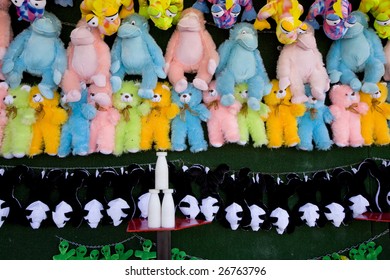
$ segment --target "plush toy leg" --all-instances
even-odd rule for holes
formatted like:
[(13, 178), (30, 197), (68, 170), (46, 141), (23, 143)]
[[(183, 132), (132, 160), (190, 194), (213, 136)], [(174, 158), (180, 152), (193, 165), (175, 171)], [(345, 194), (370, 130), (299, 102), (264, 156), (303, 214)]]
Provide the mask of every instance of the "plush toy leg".
[(350, 85), (351, 88), (355, 91), (360, 91), (361, 87), (361, 83), (354, 72), (348, 68), (345, 64), (341, 62), (340, 65), (340, 70), (342, 73), (341, 77), (340, 78), (340, 82), (343, 84)]
[(171, 129), (171, 138), (172, 150), (175, 151), (183, 151), (188, 147), (185, 143), (187, 135), (187, 131), (188, 129), (185, 123), (179, 118), (181, 117), (175, 117), (172, 122)]
[(340, 121), (332, 123), (331, 129), (332, 127), (333, 140), (336, 145), (340, 147), (345, 147), (349, 145), (349, 130), (350, 130), (347, 123), (341, 122)]
[(208, 145), (204, 137), (204, 132), (202, 128), (201, 123), (192, 122), (192, 126), (188, 128), (188, 140), (190, 147), (190, 151), (194, 153), (204, 151), (208, 150), (207, 149)]
[(75, 155), (84, 156), (88, 154), (89, 150), (89, 145), (90, 135), (89, 124), (85, 125), (86, 129), (80, 129), (80, 131), (75, 132), (73, 136), (72, 143), (73, 141), (73, 150), (72, 154)]
[(240, 113), (237, 118), (239, 130), (240, 138), (238, 142), (238, 144), (242, 145), (246, 145), (248, 143), (249, 139), (249, 131), (247, 119), (243, 113)]
[(5, 128), (3, 142), (1, 148), (1, 153), (3, 157), (8, 159), (13, 157), (12, 152), (12, 128), (11, 130), (9, 125)]
[(361, 133), (361, 128), (360, 121), (356, 122), (355, 122), (350, 125), (349, 129), (350, 139), (349, 137), (350, 146), (354, 147), (358, 147), (363, 146), (364, 142), (364, 140)]
[(390, 136), (389, 129), (387, 125), (387, 121), (385, 120), (384, 119), (381, 123), (379, 120), (375, 122), (374, 134), (376, 138), (375, 140), (375, 144), (380, 145), (388, 145), (390, 142)]
[(307, 127), (304, 125), (298, 127), (298, 133), (300, 140), (300, 142), (297, 147), (298, 149), (306, 151), (311, 151), (313, 150), (313, 146), (312, 142), (313, 138), (313, 131), (311, 128)]
[(141, 150), (150, 150), (152, 147), (154, 131), (154, 128), (150, 125), (143, 121), (142, 123), (141, 136), (140, 146)]
[(283, 142), (283, 134), (282, 125), (280, 121), (275, 117), (273, 118), (269, 118), (266, 123), (266, 129), (268, 141), (269, 141), (267, 146), (270, 148), (278, 148), (282, 146)]
[(37, 125), (33, 125), (33, 134), (29, 151), (29, 155), (32, 156), (40, 154), (44, 151), (42, 151), (43, 141), (43, 134), (40, 127)]
[(284, 127), (285, 145), (288, 147), (293, 147), (300, 143), (300, 139), (298, 133), (298, 131), (297, 124), (292, 122), (290, 123)]
[(31, 142), (32, 144), (32, 131), (30, 127), (22, 127), (18, 126), (18, 131), (13, 135), (15, 136), (12, 140), (12, 147), (11, 149), (14, 156), (18, 158), (24, 157), (25, 155), (29, 153)]
[(213, 75), (211, 75), (208, 71), (208, 61), (203, 61), (200, 65), (198, 71), (198, 72), (194, 80), (193, 81), (193, 85), (200, 90), (207, 90), (208, 88), (208, 84), (209, 84), (211, 80)]
[(377, 84), (381, 79), (385, 73), (385, 71), (384, 64), (382, 63), (378, 60), (376, 58), (370, 57), (367, 62), (366, 65), (364, 75), (364, 81), (362, 89), (363, 92), (369, 93), (373, 94), (379, 90)]
[(325, 100), (326, 96), (326, 92), (328, 91), (330, 87), (330, 83), (329, 79), (325, 70), (315, 70), (312, 74), (309, 82), (311, 87), (312, 96), (319, 100)]
[(184, 91), (187, 87), (187, 81), (184, 75), (184, 72), (183, 67), (180, 63), (174, 62), (173, 61), (169, 68), (168, 78), (171, 83), (173, 86), (176, 92), (180, 93)]
[(169, 138), (169, 132), (170, 128), (169, 127), (169, 123), (163, 124), (165, 123), (162, 123), (158, 124), (158, 127), (155, 132), (155, 148), (158, 150), (170, 150), (171, 148), (171, 142)]
[(105, 129), (100, 129), (99, 132), (97, 143), (98, 148), (97, 149), (100, 153), (108, 155), (108, 154), (112, 154), (115, 146), (115, 126), (113, 125), (109, 125), (104, 128)]
[(207, 123), (207, 127), (208, 135), (209, 142), (211, 146), (219, 148), (220, 147), (225, 143), (222, 131), (221, 125), (218, 119), (212, 117)]
[(224, 135), (226, 141), (230, 143), (235, 143), (239, 141), (240, 140), (240, 136), (238, 124), (237, 120), (234, 118), (229, 119), (231, 120), (227, 119), (224, 123), (223, 121), (221, 125), (223, 127), (221, 128)]
[(80, 81), (76, 73), (72, 71), (66, 70), (64, 74), (63, 79), (61, 85), (62, 90), (65, 92), (67, 102), (76, 102), (80, 100), (81, 96), (81, 90)]
[(149, 99), (153, 98), (154, 93), (153, 90), (156, 86), (158, 79), (158, 78), (155, 72), (153, 65), (148, 65), (150, 66), (145, 66), (142, 71), (142, 80), (140, 88), (138, 92), (138, 95), (142, 98)]
[(248, 80), (247, 82), (248, 86), (248, 105), (252, 110), (257, 111), (261, 108), (259, 102), (262, 98), (265, 85), (263, 80), (260, 76), (256, 75)]
[(221, 95), (222, 96), (221, 101), (222, 105), (227, 106), (229, 106), (233, 104), (235, 99), (233, 93), (234, 93), (235, 79), (234, 75), (231, 71), (225, 70), (216, 78), (216, 89)]
[[(313, 136), (314, 141), (317, 149), (320, 150), (329, 150), (333, 143), (334, 142), (330, 139), (329, 132), (325, 124), (319, 124), (314, 127)], [(300, 137), (301, 142), (304, 140), (302, 139), (304, 138)]]
[(304, 84), (301, 79), (291, 78), (290, 81), (291, 81), (290, 88), (292, 95), (292, 97), (291, 102), (295, 104), (300, 104), (305, 102), (309, 99), (308, 98), (305, 94), (305, 88)]
[(249, 127), (249, 131), (253, 141), (253, 147), (260, 147), (268, 144), (268, 140), (266, 134), (265, 126), (262, 120), (261, 120), (259, 116), (257, 120), (253, 120), (252, 119), (251, 124)]
[(100, 133), (99, 129), (96, 124), (92, 121), (91, 123), (90, 130), (89, 148), (89, 154), (94, 153), (97, 151), (97, 138), (99, 133)]
[(125, 133), (126, 122), (124, 121), (122, 121), (117, 124), (115, 132), (115, 146), (113, 154), (117, 156), (121, 155), (124, 151)]
[(57, 155), (60, 141), (60, 127), (54, 126), (49, 129), (49, 127), (45, 127), (48, 128), (43, 130), (43, 139), (45, 147), (44, 152), (49, 155), (53, 155), (51, 156)]
[(135, 127), (131, 127), (126, 129), (126, 133), (124, 137), (125, 141), (124, 144), (124, 150), (132, 153), (138, 152), (140, 150), (141, 132), (141, 127), (139, 126)]
[(69, 126), (65, 124), (62, 128), (61, 133), (60, 141), (60, 145), (58, 149), (58, 153), (57, 153), (59, 157), (65, 157), (70, 154), (71, 150), (71, 146), (72, 138), (70, 131), (70, 126)]
[[(369, 146), (373, 144), (374, 140), (373, 136), (374, 134), (374, 126), (375, 124), (370, 120), (362, 120), (361, 124), (362, 130), (361, 128), (361, 133), (364, 140), (364, 144), (365, 146)], [(364, 118), (365, 118), (365, 116), (361, 117)]]

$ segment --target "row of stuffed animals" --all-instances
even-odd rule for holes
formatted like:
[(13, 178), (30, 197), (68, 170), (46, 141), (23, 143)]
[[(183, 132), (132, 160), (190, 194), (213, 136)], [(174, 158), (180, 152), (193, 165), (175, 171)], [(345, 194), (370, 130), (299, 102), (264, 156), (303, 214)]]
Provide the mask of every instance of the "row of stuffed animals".
[[(173, 195), (177, 216), (193, 219), (216, 221), (233, 230), (240, 228), (253, 231), (275, 229), (280, 234), (293, 231), (295, 226), (304, 225), (311, 227), (321, 227), (329, 223), (336, 227), (349, 223), (354, 218), (366, 212), (388, 212), (390, 208), (390, 198), (389, 161), (378, 162), (372, 159), (367, 159), (350, 169), (337, 168), (332, 171), (319, 171), (309, 176), (301, 177), (294, 173), (288, 174), (285, 178), (275, 177), (269, 174), (253, 173), (247, 168), (242, 168), (238, 171), (231, 171), (227, 164), (220, 164), (212, 169), (199, 164), (179, 167), (169, 161), (169, 182), (174, 191)], [(63, 170), (36, 170), (23, 165), (1, 170), (0, 175), (1, 186), (0, 195), (0, 227), (5, 223), (30, 225), (34, 230), (44, 225), (55, 225), (61, 229), (68, 224), (77, 227), (84, 221), (92, 228), (107, 224), (118, 226), (134, 218), (148, 219), (149, 189), (153, 189), (155, 184), (155, 168), (151, 165), (145, 168), (135, 163), (117, 170), (110, 168), (105, 168), (92, 173), (85, 169)], [(365, 182), (368, 177), (375, 179), (376, 185), (370, 193)], [(20, 197), (22, 186), (28, 190), (24, 197)]]

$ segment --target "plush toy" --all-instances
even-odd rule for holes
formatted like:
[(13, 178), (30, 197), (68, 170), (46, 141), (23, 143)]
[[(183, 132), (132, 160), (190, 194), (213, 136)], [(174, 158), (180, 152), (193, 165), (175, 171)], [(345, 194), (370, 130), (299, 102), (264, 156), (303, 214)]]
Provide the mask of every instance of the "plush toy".
[(310, 84), (312, 95), (317, 99), (321, 101), (325, 100), (326, 94), (330, 86), (330, 81), (325, 67), (323, 61), (322, 55), (318, 49), (313, 29), (308, 27), (306, 32), (298, 35), (296, 42), (288, 45), (284, 45), (277, 61), (277, 78), (279, 81), (279, 88), (284, 91), (289, 85), (292, 95), (292, 103), (302, 103), (307, 101), (307, 97), (305, 94), (305, 84)]
[(194, 153), (207, 150), (208, 145), (204, 137), (204, 133), (201, 122), (206, 122), (210, 117), (210, 112), (202, 102), (202, 92), (196, 88), (192, 84), (188, 84), (186, 91), (179, 93), (175, 91), (172, 92), (172, 100), (180, 107), (180, 113), (172, 120), (171, 127), (172, 132), (171, 136), (172, 148), (173, 151), (183, 151), (188, 147), (185, 143), (187, 137), (190, 147), (190, 151)]
[(112, 74), (111, 81), (114, 92), (118, 91), (121, 87), (122, 80), (126, 74), (133, 75), (141, 75), (142, 79), (140, 88), (138, 94), (140, 97), (149, 99), (153, 97), (153, 90), (156, 86), (158, 78), (166, 79), (166, 75), (164, 69), (165, 63), (162, 51), (155, 41), (149, 33), (149, 24), (145, 18), (137, 14), (134, 14), (127, 17), (122, 23), (118, 31), (118, 33), (111, 50), (111, 72)]
[(219, 62), (219, 56), (216, 50), (216, 46), (211, 36), (205, 28), (205, 21), (202, 13), (194, 8), (186, 8), (183, 12), (175, 30), (172, 35), (168, 43), (165, 56), (165, 71), (176, 92), (183, 92), (187, 87), (187, 78), (183, 75), (186, 73), (193, 73), (195, 76), (192, 83), (197, 88), (201, 90), (207, 90)]
[(364, 141), (361, 130), (361, 116), (367, 113), (369, 108), (367, 104), (360, 101), (360, 96), (359, 92), (354, 92), (350, 86), (346, 85), (336, 85), (331, 88), (329, 96), (332, 104), (329, 107), (334, 119), (331, 124), (331, 128), (333, 136), (333, 140), (336, 145), (340, 147), (350, 146), (355, 147), (359, 147), (363, 145)]
[(61, 82), (61, 87), (66, 96), (67, 102), (73, 102), (78, 101), (81, 97), (81, 83), (90, 84), (94, 84), (99, 87), (105, 87), (110, 81), (110, 72), (111, 60), (110, 49), (100, 35), (97, 29), (94, 29), (88, 26), (84, 20), (80, 20), (75, 29), (73, 29), (70, 35), (70, 42), (67, 49), (68, 67)]
[(374, 19), (373, 25), (376, 32), (380, 38), (384, 39), (388, 39), (390, 36), (390, 30), (389, 25), (390, 21), (389, 6), (389, 1), (385, 0), (361, 0), (358, 10), (366, 14), (370, 13)]
[(8, 12), (10, 4), (10, 0), (1, 0), (0, 3), (0, 33), (2, 34), (0, 37), (0, 80), (4, 80), (5, 78), (3, 74), (2, 73), (2, 64), (3, 58), (11, 41), (13, 37), (13, 31), (11, 25), (11, 18)]
[(24, 20), (31, 23), (36, 19), (42, 18), (44, 13), (45, 13), (45, 9), (47, 1), (45, 0), (11, 0), (11, 1), (15, 6), (18, 18), (19, 21)]
[(343, 37), (349, 28), (356, 23), (356, 18), (351, 15), (352, 7), (348, 0), (317, 0), (311, 5), (305, 20), (308, 23), (315, 29), (321, 28), (316, 18), (320, 16), (323, 18), (322, 28), (327, 37), (333, 40), (337, 40)]
[(328, 128), (326, 124), (330, 124), (333, 120), (333, 116), (328, 107), (323, 100), (319, 100), (312, 96), (310, 91), (309, 86), (306, 86), (306, 93), (308, 97), (308, 101), (305, 102), (306, 110), (305, 114), (298, 118), (298, 134), (300, 139), (300, 143), (298, 144), (297, 148), (301, 150), (312, 151), (313, 149), (313, 142), (318, 150), (329, 150), (333, 142), (330, 137)]
[(126, 81), (122, 83), (122, 88), (113, 95), (113, 106), (117, 109), (120, 114), (120, 119), (115, 130), (115, 145), (114, 154), (118, 156), (126, 152), (134, 153), (140, 150), (141, 134), (141, 121), (142, 117), (148, 115), (150, 112), (150, 102), (142, 102), (142, 101), (138, 94), (139, 85), (132, 81)]
[(389, 128), (387, 122), (390, 118), (390, 104), (386, 102), (388, 95), (387, 83), (378, 83), (379, 91), (373, 94), (360, 93), (360, 101), (366, 103), (369, 109), (365, 115), (361, 116), (361, 129), (362, 135), (364, 139), (364, 145), (368, 146), (373, 144), (380, 145), (386, 145), (390, 143), (390, 133)]
[[(368, 25), (367, 20), (364, 14), (358, 11), (355, 11), (350, 14), (356, 17), (357, 21), (355, 25), (349, 28), (343, 38), (333, 42), (327, 54), (326, 61), (326, 67), (332, 84), (339, 82), (349, 85), (355, 92), (360, 90), (366, 93), (374, 93), (379, 90), (377, 84), (384, 74), (384, 65), (386, 62), (382, 45), (378, 36)], [(359, 73), (364, 73), (363, 84), (358, 77)]]
[(145, 102), (149, 102), (151, 109), (150, 113), (142, 118), (141, 139), (140, 146), (142, 150), (148, 150), (152, 148), (153, 142), (155, 150), (170, 150), (171, 148), (170, 132), (171, 126), (170, 127), (171, 120), (180, 112), (178, 105), (174, 103), (172, 103), (170, 86), (166, 83), (158, 82), (156, 87), (154, 90), (154, 97), (150, 100)]
[(273, 87), (270, 94), (265, 96), (264, 99), (265, 104), (269, 107), (270, 111), (269, 115), (266, 121), (266, 128), (269, 148), (278, 148), (284, 145), (288, 147), (293, 147), (299, 144), (300, 140), (298, 130), (297, 118), (301, 116), (305, 113), (305, 104), (295, 104), (291, 103), (291, 93), (289, 87), (285, 90), (280, 90), (278, 87), (278, 80), (272, 80)]
[(90, 128), (90, 122), (96, 115), (96, 108), (92, 105), (88, 103), (88, 91), (85, 87), (81, 92), (81, 97), (79, 101), (75, 102), (68, 102), (65, 95), (62, 96), (61, 101), (62, 107), (68, 111), (68, 119), (62, 127), (60, 141), (60, 145), (58, 149), (58, 157), (65, 157), (71, 153), (74, 155), (84, 156), (88, 154), (89, 150)]
[(272, 27), (267, 20), (270, 17), (272, 17), (276, 23), (276, 35), (279, 42), (283, 44), (290, 44), (296, 41), (298, 34), (303, 31), (306, 31), (307, 27), (307, 24), (299, 19), (304, 11), (303, 6), (296, 0), (267, 0), (267, 4), (262, 7), (258, 12), (256, 20), (254, 24), (254, 28), (258, 30), (270, 29)]
[(240, 111), (238, 114), (237, 120), (239, 129), (239, 139), (238, 143), (241, 145), (247, 145), (250, 136), (252, 138), (254, 147), (260, 147), (268, 143), (265, 127), (265, 121), (268, 117), (269, 109), (263, 102), (259, 102), (260, 108), (259, 110), (254, 110), (248, 106), (248, 85), (244, 83), (242, 84), (238, 84), (235, 88), (235, 98), (241, 105)]
[(113, 107), (112, 102), (112, 96), (107, 93), (109, 92), (103, 92), (95, 91), (91, 85), (88, 89), (88, 93), (89, 103), (95, 106), (96, 110), (96, 116), (91, 120), (90, 127), (89, 154), (99, 152), (103, 154), (112, 154), (114, 150), (115, 146), (115, 128), (120, 119), (120, 115), (117, 109)]
[(184, 5), (183, 0), (165, 0), (161, 1), (153, 0), (139, 0), (139, 14), (143, 16), (148, 19), (150, 18), (157, 28), (162, 29), (160, 30), (165, 30), (169, 29), (172, 25), (176, 25), (180, 17), (183, 10)]
[(33, 136), (31, 142), (29, 153), (30, 157), (43, 153), (53, 156), (57, 154), (60, 143), (61, 126), (66, 122), (68, 117), (67, 113), (64, 108), (59, 107), (60, 100), (60, 96), (58, 92), (54, 92), (54, 97), (51, 99), (44, 98), (37, 87), (35, 86), (30, 89), (29, 106), (35, 110), (36, 120), (32, 127), (33, 131)]
[(3, 59), (3, 63), (2, 70), (10, 87), (14, 88), (20, 85), (24, 71), (34, 76), (43, 77), (38, 86), (43, 96), (47, 98), (53, 98), (53, 94), (60, 82), (67, 66), (66, 55), (66, 51), (63, 43), (59, 37), (61, 30), (61, 22), (55, 15), (45, 11), (44, 16), (34, 21), (31, 26), (17, 35), (11, 43)]
[(383, 77), (384, 80), (388, 82), (389, 80), (390, 82), (390, 43), (389, 39), (384, 47), (384, 51), (386, 60), (385, 67), (385, 73)]
[(2, 151), (1, 152), (4, 158), (9, 159), (14, 157), (21, 158), (29, 153), (32, 137), (32, 124), (36, 121), (35, 110), (29, 106), (29, 94), (31, 87), (24, 85), (13, 89), (9, 89), (9, 93), (5, 98), (4, 102), (7, 107), (7, 113), (8, 121), (4, 131), (4, 135), (2, 147)]
[(5, 98), (8, 94), (8, 86), (5, 82), (1, 82), (0, 85), (0, 149), (1, 151), (2, 139), (3, 141), (4, 130), (8, 120), (6, 106), (5, 102), (4, 104)]
[(259, 102), (264, 95), (268, 94), (271, 87), (269, 83), (269, 79), (262, 60), (258, 47), (258, 36), (252, 25), (248, 23), (237, 23), (229, 32), (229, 38), (219, 46), (218, 50), (220, 58), (219, 64), (216, 70), (216, 90), (222, 95), (221, 102), (225, 107), (234, 104), (234, 89), (235, 85), (244, 82), (248, 84), (248, 106), (255, 110), (259, 110)]
[(212, 81), (209, 86), (209, 90), (203, 91), (203, 103), (206, 105), (210, 112), (210, 117), (207, 122), (208, 138), (210, 144), (214, 147), (220, 147), (227, 142), (228, 143), (237, 143), (240, 139), (239, 129), (237, 117), (242, 105), (239, 101), (235, 101), (233, 105), (227, 106), (223, 106), (220, 101), (221, 97), (215, 88), (215, 81)]
[(73, 0), (55, 0), (54, 3), (63, 7), (67, 7), (68, 6), (73, 7)]
[(116, 33), (121, 23), (121, 18), (124, 18), (130, 14), (134, 13), (134, 4), (133, 0), (83, 0), (80, 5), (80, 9), (82, 17), (90, 26), (94, 28), (98, 28), (100, 34), (110, 36)]

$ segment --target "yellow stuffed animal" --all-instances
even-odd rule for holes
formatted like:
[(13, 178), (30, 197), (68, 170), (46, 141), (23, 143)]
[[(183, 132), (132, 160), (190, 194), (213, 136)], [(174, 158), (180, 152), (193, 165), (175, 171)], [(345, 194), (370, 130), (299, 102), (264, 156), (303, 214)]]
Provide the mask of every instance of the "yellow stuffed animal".
[(36, 121), (33, 125), (33, 134), (30, 148), (29, 155), (33, 156), (44, 152), (50, 155), (57, 155), (58, 149), (60, 143), (61, 125), (65, 123), (68, 117), (66, 110), (59, 107), (60, 100), (60, 96), (58, 92), (54, 92), (54, 97), (50, 99), (45, 98), (40, 92), (38, 86), (33, 86), (30, 91), (29, 102), (31, 108), (35, 109)]
[(291, 103), (291, 93), (289, 87), (285, 90), (280, 90), (278, 86), (278, 80), (274, 79), (272, 82), (272, 89), (270, 93), (263, 98), (266, 105), (270, 108), (270, 112), (266, 121), (266, 126), (268, 142), (268, 148), (278, 148), (282, 146), (292, 147), (297, 145), (300, 141), (298, 133), (297, 118), (305, 113), (305, 104), (295, 104)]
[(141, 150), (148, 150), (152, 148), (153, 141), (155, 144), (154, 148), (157, 150), (167, 150), (171, 149), (170, 132), (170, 122), (180, 111), (178, 106), (171, 102), (171, 91), (169, 85), (166, 83), (158, 82), (156, 87), (154, 90), (154, 95), (152, 99), (146, 101), (150, 102), (151, 111), (148, 115), (142, 118), (141, 139), (140, 146)]
[(364, 102), (368, 105), (369, 109), (367, 114), (361, 116), (361, 127), (362, 135), (364, 139), (364, 145), (369, 145), (373, 144), (380, 145), (386, 145), (390, 143), (390, 134), (387, 122), (390, 118), (390, 104), (386, 102), (388, 91), (386, 83), (378, 83), (379, 91), (374, 94), (369, 94), (360, 92), (360, 101)]

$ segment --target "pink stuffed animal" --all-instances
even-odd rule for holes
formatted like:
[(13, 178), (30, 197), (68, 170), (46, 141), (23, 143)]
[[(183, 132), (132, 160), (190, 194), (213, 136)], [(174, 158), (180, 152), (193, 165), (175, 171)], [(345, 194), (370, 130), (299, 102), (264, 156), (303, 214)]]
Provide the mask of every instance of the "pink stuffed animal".
[(305, 93), (305, 85), (306, 83), (310, 84), (312, 95), (319, 100), (325, 100), (326, 94), (330, 87), (330, 81), (323, 60), (322, 56), (317, 47), (317, 46), (313, 28), (308, 27), (307, 32), (300, 34), (296, 42), (288, 45), (284, 45), (277, 62), (277, 77), (279, 80), (279, 88), (284, 91), (289, 85), (290, 87), (292, 98), (291, 103), (302, 103), (307, 101), (308, 99)]
[(385, 73), (383, 77), (385, 81), (390, 81), (390, 41), (388, 40), (384, 48), (384, 51), (386, 59), (385, 69)]
[(332, 105), (328, 106), (335, 120), (331, 124), (331, 128), (333, 135), (333, 140), (336, 145), (340, 147), (350, 146), (355, 147), (360, 147), (365, 143), (361, 133), (361, 115), (367, 114), (368, 106), (365, 102), (360, 102), (360, 96), (358, 92), (354, 92), (350, 86), (346, 85), (336, 85), (332, 87), (329, 95)]
[(101, 89), (93, 85), (91, 85), (88, 90), (89, 94), (89, 103), (94, 105), (97, 109), (95, 118), (91, 122), (90, 126), (90, 130), (89, 153), (99, 152), (103, 154), (112, 154), (114, 150), (115, 146), (115, 131), (116, 125), (120, 119), (120, 115), (118, 111), (113, 107), (112, 100), (112, 94), (107, 91), (111, 87), (107, 86), (105, 91), (100, 91)]
[(219, 56), (214, 42), (211, 36), (205, 28), (205, 21), (202, 12), (194, 8), (186, 8), (183, 12), (175, 30), (168, 43), (165, 56), (165, 63), (166, 61), (165, 71), (171, 84), (172, 84), (176, 92), (181, 93), (187, 88), (187, 80), (183, 73), (197, 73), (193, 81), (193, 85), (200, 90), (207, 90), (209, 82), (211, 81), (219, 62)]
[(5, 79), (3, 75), (1, 70), (2, 68), (2, 61), (8, 47), (13, 37), (13, 34), (11, 26), (11, 19), (8, 10), (11, 3), (9, 0), (0, 0), (0, 54), (0, 79), (3, 80)]
[(232, 105), (228, 106), (223, 106), (220, 102), (221, 97), (218, 93), (215, 88), (215, 81), (212, 81), (209, 86), (209, 90), (203, 91), (203, 101), (209, 110), (211, 114), (209, 119), (207, 122), (208, 136), (210, 144), (214, 147), (221, 147), (225, 142), (234, 143), (238, 142), (240, 139), (239, 129), (237, 117), (239, 112), (241, 108), (241, 103), (236, 100)]
[(5, 82), (1, 82), (0, 85), (0, 149), (1, 147), (3, 137), (4, 129), (7, 123), (8, 119), (6, 109), (6, 105), (4, 104), (4, 100), (8, 93), (8, 86)]
[(70, 37), (71, 40), (67, 49), (68, 65), (68, 69), (65, 71), (61, 86), (65, 94), (67, 102), (77, 102), (81, 97), (81, 83), (89, 84), (93, 84), (99, 87), (105, 87), (107, 83), (109, 83), (110, 76), (111, 56), (109, 47), (102, 38), (98, 30), (99, 29), (89, 27), (84, 20), (80, 20), (75, 29), (71, 32)]

